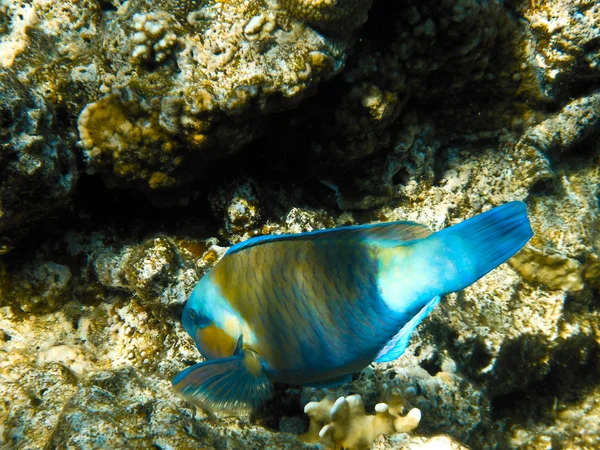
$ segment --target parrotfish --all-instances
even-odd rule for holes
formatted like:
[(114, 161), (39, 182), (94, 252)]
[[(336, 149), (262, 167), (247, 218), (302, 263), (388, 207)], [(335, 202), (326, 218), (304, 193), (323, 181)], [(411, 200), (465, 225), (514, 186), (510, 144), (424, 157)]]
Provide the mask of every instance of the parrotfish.
[(504, 262), (521, 249), (533, 235), (524, 202), (511, 202), (434, 233), (425, 225), (409, 222), (393, 222), (343, 227), (296, 234), (255, 237), (231, 247), (220, 261), (196, 285), (182, 312), (183, 325), (206, 360), (182, 371), (173, 380), (174, 389), (190, 401), (206, 409), (242, 413), (255, 409), (271, 396), (274, 382), (310, 386), (335, 386), (351, 380), (352, 374), (373, 362), (387, 362), (397, 359), (407, 348), (412, 333), (440, 301), (442, 295), (465, 288)]

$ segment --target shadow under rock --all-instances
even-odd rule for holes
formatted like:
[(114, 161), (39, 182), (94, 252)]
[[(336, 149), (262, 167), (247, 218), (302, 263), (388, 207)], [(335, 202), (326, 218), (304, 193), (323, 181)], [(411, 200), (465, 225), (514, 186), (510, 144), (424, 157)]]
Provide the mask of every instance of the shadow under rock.
[[(492, 397), (492, 418), (497, 419), (503, 419), (509, 424), (517, 424), (531, 422), (552, 424), (555, 419), (558, 409), (567, 409), (581, 401), (592, 391), (600, 387), (600, 345), (590, 337), (586, 338), (579, 337), (572, 340), (571, 345), (565, 344), (553, 359), (555, 362), (546, 376), (540, 380), (528, 384), (520, 390)], [(582, 349), (586, 350), (582, 355)]]

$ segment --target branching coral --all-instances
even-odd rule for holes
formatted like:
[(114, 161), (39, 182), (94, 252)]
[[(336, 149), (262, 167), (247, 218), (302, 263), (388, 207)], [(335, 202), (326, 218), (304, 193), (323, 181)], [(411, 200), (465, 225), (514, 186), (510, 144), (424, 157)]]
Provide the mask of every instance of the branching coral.
[(318, 402), (310, 402), (305, 407), (305, 412), (311, 418), (308, 432), (301, 436), (302, 440), (309, 442), (319, 441), (328, 448), (336, 449), (357, 450), (369, 449), (374, 440), (380, 435), (411, 431), (419, 425), (421, 414), (419, 410), (415, 408), (411, 409), (406, 416), (401, 416), (395, 404), (380, 403), (375, 406), (375, 415), (367, 415), (360, 395), (351, 395), (346, 397), (340, 397), (334, 402), (332, 398), (326, 397)]
[(153, 60), (159, 63), (165, 60), (171, 52), (177, 41), (176, 33), (171, 26), (173, 19), (170, 14), (163, 12), (146, 14), (135, 14), (133, 17), (133, 27), (137, 31), (132, 38), (132, 42), (134, 45), (132, 52), (132, 58), (142, 61), (146, 61)]

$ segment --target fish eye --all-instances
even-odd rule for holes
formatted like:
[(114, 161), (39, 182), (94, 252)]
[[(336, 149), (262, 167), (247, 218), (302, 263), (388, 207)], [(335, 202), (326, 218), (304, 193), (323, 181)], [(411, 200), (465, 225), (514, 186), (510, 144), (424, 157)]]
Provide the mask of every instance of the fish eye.
[(194, 325), (201, 328), (207, 326), (210, 322), (210, 320), (204, 315), (200, 313), (194, 309), (190, 309), (189, 312), (189, 316)]

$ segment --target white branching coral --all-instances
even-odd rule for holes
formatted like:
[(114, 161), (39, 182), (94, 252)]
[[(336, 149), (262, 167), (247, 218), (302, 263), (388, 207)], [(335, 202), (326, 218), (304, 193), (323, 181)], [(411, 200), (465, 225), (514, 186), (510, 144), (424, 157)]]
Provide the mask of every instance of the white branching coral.
[(132, 38), (134, 45), (132, 52), (132, 59), (140, 61), (149, 61), (153, 60), (158, 63), (164, 61), (171, 53), (173, 48), (177, 42), (177, 37), (175, 33), (172, 29), (172, 23), (174, 20), (170, 14), (163, 12), (157, 12), (145, 14), (134, 14), (133, 19), (133, 27), (136, 31)]
[(396, 406), (381, 402), (375, 406), (375, 415), (367, 415), (360, 395), (351, 395), (346, 397), (340, 397), (335, 401), (330, 397), (326, 397), (318, 402), (311, 402), (306, 405), (304, 411), (310, 418), (309, 430), (299, 438), (307, 442), (319, 442), (327, 448), (353, 450), (365, 450), (370, 448), (373, 442), (378, 436), (411, 431), (418, 426), (421, 418), (420, 410), (416, 408), (411, 409), (405, 416), (401, 416)]

